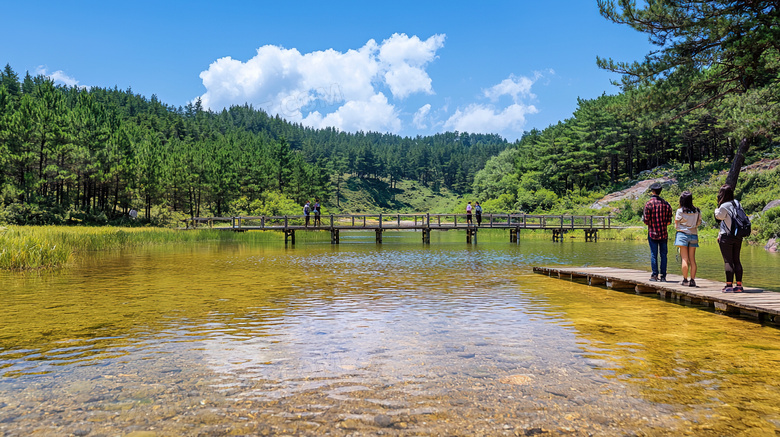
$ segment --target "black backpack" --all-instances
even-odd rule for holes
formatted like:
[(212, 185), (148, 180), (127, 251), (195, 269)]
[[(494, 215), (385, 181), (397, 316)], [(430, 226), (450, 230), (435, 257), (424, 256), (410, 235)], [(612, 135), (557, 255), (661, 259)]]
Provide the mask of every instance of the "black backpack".
[(734, 208), (734, 212), (731, 216), (731, 221), (732, 223), (730, 231), (731, 236), (742, 238), (747, 237), (751, 234), (751, 222), (741, 205), (733, 201), (732, 202)]

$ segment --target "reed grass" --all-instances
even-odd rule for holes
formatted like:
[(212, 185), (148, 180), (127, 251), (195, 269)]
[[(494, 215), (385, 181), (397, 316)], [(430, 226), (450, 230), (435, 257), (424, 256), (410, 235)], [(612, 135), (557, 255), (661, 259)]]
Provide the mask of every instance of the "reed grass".
[(221, 231), (180, 231), (162, 228), (77, 227), (55, 226), (10, 226), (0, 228), (0, 269), (9, 270), (22, 270), (60, 267), (65, 266), (74, 260), (79, 254), (92, 251), (110, 250), (163, 244), (204, 241), (250, 241), (267, 239), (264, 232), (243, 234)]

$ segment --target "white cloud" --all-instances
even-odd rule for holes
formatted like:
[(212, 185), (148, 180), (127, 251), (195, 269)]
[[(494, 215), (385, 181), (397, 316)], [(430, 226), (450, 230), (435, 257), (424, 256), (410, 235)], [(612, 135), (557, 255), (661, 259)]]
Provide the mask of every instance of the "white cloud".
[(401, 128), (401, 122), (393, 105), (389, 104), (384, 94), (380, 92), (366, 101), (356, 100), (349, 101), (335, 111), (324, 116), (317, 111), (311, 113), (302, 120), (303, 124), (316, 128), (322, 128), (330, 126), (347, 131), (377, 131), (398, 133)]
[(532, 105), (526, 105), (515, 103), (501, 110), (497, 110), (490, 106), (475, 104), (470, 105), (462, 111), (459, 108), (444, 124), (445, 128), (462, 132), (477, 133), (493, 133), (522, 132), (524, 126), (526, 121), (525, 116), (529, 114), (533, 114), (538, 112), (536, 108)]
[[(483, 90), (483, 96), (490, 100), (493, 104), (470, 104), (464, 109), (458, 108), (444, 123), (445, 129), (474, 133), (498, 133), (510, 138), (515, 137), (524, 130), (527, 115), (538, 113), (538, 109), (533, 105), (523, 101), (532, 100), (537, 98), (531, 91), (534, 84), (544, 75), (539, 72), (535, 72), (533, 78), (511, 75), (498, 84)], [(511, 97), (513, 103), (505, 107), (496, 107), (499, 100), (503, 96)], [(555, 74), (550, 69), (549, 74)]]
[(251, 104), (273, 114), (278, 114), (292, 121), (305, 123), (312, 126), (332, 126), (347, 130), (399, 131), (401, 127), (396, 108), (378, 88), (386, 85), (394, 98), (401, 99), (418, 92), (433, 94), (432, 81), (424, 69), (434, 59), (436, 51), (443, 46), (445, 35), (435, 35), (422, 42), (417, 36), (408, 37), (404, 34), (394, 34), (380, 44), (371, 39), (361, 48), (341, 52), (331, 49), (306, 53), (271, 45), (261, 46), (254, 57), (244, 62), (227, 57), (216, 60), (200, 76), (207, 91), (201, 97), (204, 107), (216, 110), (232, 105)]
[(386, 67), (388, 71), (384, 75), (385, 80), (395, 97), (404, 98), (415, 92), (424, 92), (428, 94), (433, 94), (431, 79), (423, 68), (435, 58), (436, 51), (444, 46), (445, 35), (435, 35), (422, 42), (417, 36), (408, 37), (404, 34), (394, 34), (391, 38), (384, 40), (379, 50), (379, 59)]
[(526, 77), (518, 77), (511, 75), (500, 83), (488, 89), (484, 90), (484, 95), (492, 101), (495, 102), (502, 96), (506, 95), (511, 96), (515, 103), (519, 102), (520, 97), (535, 98), (535, 95), (531, 93), (531, 87), (540, 76), (538, 73), (534, 79)]
[(414, 114), (413, 121), (414, 126), (418, 129), (423, 129), (427, 127), (426, 121), (425, 121), (429, 113), (431, 108), (431, 104), (426, 104), (418, 109), (418, 111)]
[[(65, 74), (62, 70), (58, 70), (52, 73), (48, 73), (46, 68), (43, 66), (39, 66), (36, 70), (36, 75), (41, 75), (45, 76), (49, 78), (56, 83), (62, 84), (73, 87), (78, 85), (79, 81)], [(82, 88), (87, 88), (84, 86), (79, 86)]]

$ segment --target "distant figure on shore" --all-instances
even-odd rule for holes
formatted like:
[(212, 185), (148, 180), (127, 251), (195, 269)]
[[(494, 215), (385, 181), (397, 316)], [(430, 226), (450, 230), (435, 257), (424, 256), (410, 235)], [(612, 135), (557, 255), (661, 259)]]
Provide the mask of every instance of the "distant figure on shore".
[[(649, 201), (645, 204), (643, 214), (643, 221), (648, 227), (648, 241), (651, 253), (651, 267), (652, 273), (650, 281), (658, 281), (665, 282), (667, 273), (668, 233), (667, 226), (672, 222), (672, 209), (669, 203), (659, 196), (662, 190), (661, 184), (656, 182), (649, 187), (650, 191), (653, 193)], [(658, 262), (659, 254), (660, 250), (660, 272)]]
[(467, 225), (473, 225), (472, 216), (472, 208), (471, 201), (469, 201), (466, 208), (466, 219)]
[(476, 217), (477, 225), (480, 226), (482, 221), (482, 208), (479, 203), (480, 202), (475, 202), (475, 206), (474, 208)]
[(303, 208), (303, 213), (305, 217), (305, 227), (308, 227), (310, 218), (310, 212), (311, 210), (310, 205), (310, 201), (306, 201), (306, 202)]
[[(733, 231), (734, 225), (734, 218), (738, 208), (742, 209), (740, 203), (734, 199), (734, 188), (727, 184), (721, 187), (717, 196), (717, 202), (718, 206), (714, 212), (715, 218), (720, 221), (718, 239), (717, 239), (724, 262), (726, 279), (726, 285), (721, 291), (725, 293), (736, 293), (744, 291), (742, 283), (743, 269), (740, 258), (741, 249), (743, 238), (735, 235)], [(734, 285), (734, 279), (736, 279), (736, 285)]]
[[(693, 205), (692, 192), (686, 191), (681, 194), (679, 201), (680, 208), (676, 210), (675, 219), (675, 227), (676, 231), (675, 242), (675, 246), (679, 247), (682, 260), (682, 274), (683, 278), (681, 285), (685, 286), (696, 287), (695, 277), (697, 270), (695, 255), (696, 250), (699, 246), (698, 241), (698, 228), (702, 221), (700, 210)], [(690, 269), (690, 281), (687, 277)]]
[(136, 220), (137, 218), (138, 213), (137, 212), (134, 208), (131, 208), (128, 214), (131, 220)]
[(321, 225), (320, 216), (320, 212), (321, 208), (320, 206), (319, 199), (315, 197), (315, 201), (313, 209), (314, 217), (314, 226), (319, 226)]

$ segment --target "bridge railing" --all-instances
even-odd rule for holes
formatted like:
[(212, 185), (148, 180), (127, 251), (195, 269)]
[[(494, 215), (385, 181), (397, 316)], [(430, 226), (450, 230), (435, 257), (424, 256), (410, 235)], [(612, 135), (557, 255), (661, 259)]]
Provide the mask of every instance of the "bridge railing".
[[(442, 229), (464, 228), (478, 225), (476, 215), (473, 213), (469, 224), (467, 214), (431, 214), (427, 213), (389, 214), (322, 214), (317, 222), (315, 215), (310, 214), (307, 227), (305, 215), (263, 216), (210, 217), (192, 217), (185, 220), (187, 227), (207, 226), (211, 228), (226, 229), (276, 230), (309, 228), (320, 229), (419, 229), (423, 228)], [(521, 214), (490, 214), (482, 214), (481, 227), (494, 228), (549, 229), (611, 229), (611, 216), (545, 215)]]

